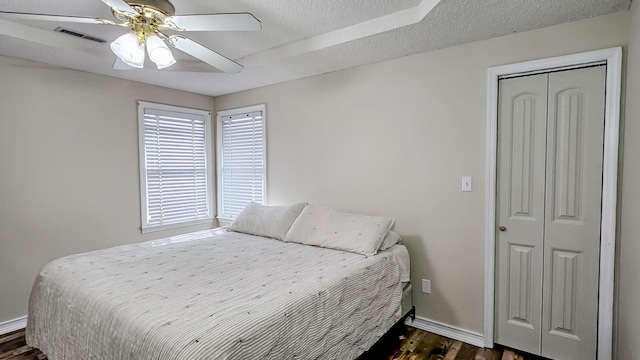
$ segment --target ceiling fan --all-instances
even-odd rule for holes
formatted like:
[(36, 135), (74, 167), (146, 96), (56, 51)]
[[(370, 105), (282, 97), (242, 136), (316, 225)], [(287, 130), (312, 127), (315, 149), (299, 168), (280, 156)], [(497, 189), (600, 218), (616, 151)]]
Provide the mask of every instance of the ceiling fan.
[(165, 31), (181, 32), (186, 31), (256, 31), (261, 29), (261, 22), (250, 13), (223, 13), (192, 15), (175, 15), (175, 8), (169, 0), (100, 0), (110, 7), (115, 21), (106, 19), (57, 15), (10, 12), (0, 11), (1, 16), (11, 19), (68, 22), (89, 24), (110, 25), (129, 27), (130, 31), (119, 37), (109, 45), (117, 57), (115, 68), (120, 68), (119, 61), (133, 68), (143, 68), (145, 58), (145, 46), (150, 59), (156, 64), (158, 69), (163, 69), (177, 63), (166, 43), (224, 72), (231, 73), (236, 73), (242, 70), (243, 66), (204, 46), (184, 36), (177, 34), (166, 34)]

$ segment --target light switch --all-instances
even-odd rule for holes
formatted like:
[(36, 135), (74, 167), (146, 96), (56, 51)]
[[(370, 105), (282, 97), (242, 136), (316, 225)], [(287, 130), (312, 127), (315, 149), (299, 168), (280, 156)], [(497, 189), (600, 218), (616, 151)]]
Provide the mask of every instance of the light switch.
[(472, 177), (470, 176), (463, 176), (462, 179), (462, 191), (465, 192), (471, 192), (472, 190)]

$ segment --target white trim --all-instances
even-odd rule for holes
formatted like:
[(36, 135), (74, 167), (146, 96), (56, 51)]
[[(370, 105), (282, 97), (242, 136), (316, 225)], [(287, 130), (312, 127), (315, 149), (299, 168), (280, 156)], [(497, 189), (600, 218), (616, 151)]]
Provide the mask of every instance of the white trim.
[(495, 260), (495, 210), (496, 188), (497, 150), (497, 110), (498, 88), (498, 74), (492, 67), (488, 71), (488, 76), (487, 83), (488, 89), (486, 141), (486, 164), (485, 217), (485, 273), (484, 302), (484, 347), (492, 348), (494, 343), (493, 339), (494, 335), (494, 324)]
[(613, 350), (613, 327), (615, 266), (617, 209), (618, 161), (619, 145), (619, 129), (622, 68), (622, 48), (615, 48), (607, 60), (606, 107), (604, 137), (602, 208), (599, 295), (598, 338), (598, 359), (607, 360), (612, 358)]
[(405, 323), (410, 326), (442, 336), (467, 343), (479, 347), (484, 347), (484, 338), (482, 334), (459, 328), (439, 322), (416, 316), (415, 320), (407, 319)]
[[(419, 4), (411, 8), (388, 14), (329, 32), (317, 35), (303, 40), (297, 41), (240, 58), (239, 61), (244, 65), (258, 65), (270, 63), (289, 58), (324, 49), (378, 34), (412, 25), (421, 22), (442, 0), (422, 0)], [(11, 37), (23, 37), (26, 31), (22, 30), (12, 31)]]
[(0, 335), (2, 335), (18, 330), (23, 329), (26, 327), (27, 323), (27, 316), (25, 316), (18, 318), (0, 323)]
[(484, 322), (484, 347), (493, 347), (494, 322), (495, 258), (495, 220), (497, 128), (498, 78), (520, 74), (527, 74), (580, 67), (601, 63), (607, 65), (606, 90), (606, 104), (604, 138), (600, 265), (597, 359), (608, 360), (612, 358), (614, 286), (617, 190), (621, 79), (622, 65), (622, 47), (611, 48), (571, 55), (551, 58), (489, 68), (487, 74), (487, 90), (486, 171), (485, 218), (485, 297)]
[(174, 224), (160, 225), (149, 227), (142, 227), (141, 230), (142, 234), (173, 229), (181, 228), (198, 225), (205, 224), (214, 224), (215, 218), (207, 218), (205, 219), (195, 220), (186, 222), (182, 222)]

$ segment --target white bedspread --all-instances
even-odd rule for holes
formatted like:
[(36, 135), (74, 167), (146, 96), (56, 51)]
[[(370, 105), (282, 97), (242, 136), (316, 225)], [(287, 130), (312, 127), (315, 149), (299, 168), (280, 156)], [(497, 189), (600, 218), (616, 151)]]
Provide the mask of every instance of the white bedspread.
[(47, 264), (36, 279), (31, 295), (27, 331), (27, 343), (42, 350), (50, 360), (71, 359), (105, 359), (346, 359), (355, 358), (377, 341), (401, 316), (402, 278), (409, 264), (400, 265), (404, 246), (370, 257), (231, 232), (207, 230), (186, 236), (119, 247), (66, 257)]

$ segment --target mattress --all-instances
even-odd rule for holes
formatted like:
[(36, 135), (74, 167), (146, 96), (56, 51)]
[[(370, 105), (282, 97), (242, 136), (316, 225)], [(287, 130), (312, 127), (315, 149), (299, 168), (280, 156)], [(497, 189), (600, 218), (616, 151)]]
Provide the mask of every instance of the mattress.
[(46, 265), (35, 280), (30, 299), (26, 343), (42, 350), (50, 360), (75, 359), (354, 359), (373, 344), (403, 315), (402, 296), (409, 267), (407, 250), (399, 244), (372, 257), (232, 232), (208, 230), (183, 236), (112, 248), (58, 259)]
[(412, 299), (413, 293), (413, 289), (412, 284), (409, 282), (404, 285), (402, 293), (402, 299), (401, 304), (402, 312), (403, 314), (407, 314), (412, 310), (413, 306)]

